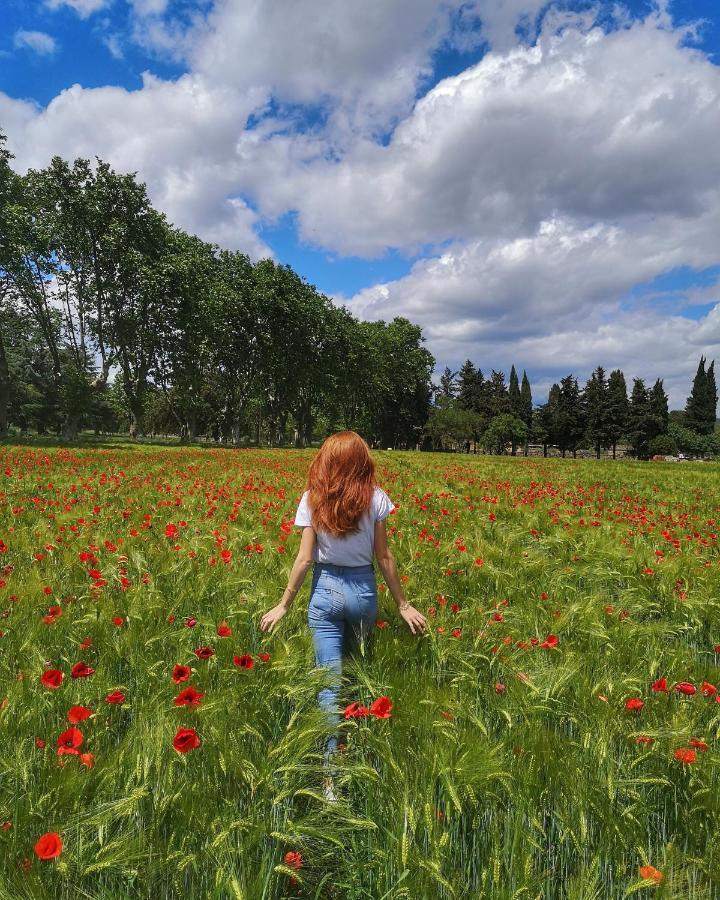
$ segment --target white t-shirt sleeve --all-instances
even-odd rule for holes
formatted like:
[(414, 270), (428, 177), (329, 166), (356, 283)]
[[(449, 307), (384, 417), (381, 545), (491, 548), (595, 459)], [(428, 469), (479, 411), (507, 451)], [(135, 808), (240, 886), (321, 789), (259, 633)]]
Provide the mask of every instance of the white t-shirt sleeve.
[(394, 503), (382, 489), (378, 489), (375, 510), (375, 521), (380, 521), (386, 518), (394, 508)]
[(297, 511), (295, 515), (294, 524), (296, 526), (304, 527), (312, 525), (310, 513), (307, 500), (308, 494), (306, 490), (303, 494), (299, 503)]

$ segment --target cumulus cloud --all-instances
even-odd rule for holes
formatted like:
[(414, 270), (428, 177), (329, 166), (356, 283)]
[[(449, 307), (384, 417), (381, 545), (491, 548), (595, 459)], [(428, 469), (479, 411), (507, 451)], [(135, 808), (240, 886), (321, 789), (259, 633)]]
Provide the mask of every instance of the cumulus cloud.
[(39, 31), (25, 30), (17, 30), (14, 35), (13, 42), (15, 49), (27, 49), (39, 55), (51, 55), (56, 51), (57, 47), (55, 39), (51, 36), (45, 33)]
[[(70, 87), (43, 109), (0, 95), (0, 116), (19, 167), (45, 165), (52, 154), (105, 158), (120, 170), (137, 170), (157, 204), (180, 226), (258, 257), (270, 253), (256, 232), (260, 224), (292, 211), (302, 240), (335, 253), (379, 257), (391, 248), (422, 257), (405, 278), (369, 288), (346, 301), (355, 312), (371, 319), (405, 315), (422, 324), (439, 365), (458, 365), (468, 356), (485, 367), (507, 368), (512, 360), (546, 380), (602, 364), (649, 378), (664, 374), (677, 404), (701, 352), (720, 357), (720, 305), (698, 320), (669, 315), (647, 295), (641, 305), (629, 295), (634, 286), (680, 266), (700, 269), (719, 264), (716, 237), (720, 224), (720, 158), (715, 151), (720, 125), (720, 69), (687, 42), (688, 29), (674, 29), (665, 3), (642, 22), (618, 13), (613, 32), (594, 25), (594, 8), (578, 15), (535, 0), (370, 0), (361, 6), (330, 0), (319, 10), (311, 0), (252, 0), (245, 4), (217, 0), (208, 16), (175, 17), (163, 0), (134, 0), (136, 37), (149, 48), (185, 61), (189, 72), (173, 82), (146, 75), (141, 90)], [(439, 47), (480, 47), (484, 41), (492, 48), (479, 62), (421, 95)], [(689, 304), (719, 300), (709, 289), (683, 298)], [(99, 0), (66, 0), (86, 10)]]
[(114, 0), (45, 0), (45, 5), (52, 10), (56, 10), (62, 7), (68, 7), (72, 9), (82, 18), (86, 18), (96, 12), (109, 6)]

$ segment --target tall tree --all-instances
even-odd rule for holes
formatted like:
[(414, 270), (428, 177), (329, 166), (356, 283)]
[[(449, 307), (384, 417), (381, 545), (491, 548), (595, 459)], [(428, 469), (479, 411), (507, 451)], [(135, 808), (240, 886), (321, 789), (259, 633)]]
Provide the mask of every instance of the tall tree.
[(533, 405), (531, 388), (529, 380), (524, 369), (523, 373), (520, 392), (520, 411), (519, 418), (524, 422), (527, 427), (527, 438), (524, 445), (524, 455), (528, 456), (528, 446), (533, 424)]
[(9, 223), (10, 205), (17, 190), (17, 177), (11, 168), (10, 161), (13, 157), (7, 149), (5, 135), (0, 131), (0, 437), (5, 437), (8, 429), (8, 413), (11, 389), (10, 373), (5, 336), (8, 325), (10, 287), (11, 283), (8, 274), (12, 250), (9, 233), (10, 233)]
[(628, 425), (629, 405), (626, 382), (623, 372), (619, 369), (611, 371), (608, 381), (607, 392), (607, 439), (612, 447), (613, 459), (615, 459), (617, 443), (625, 433)]
[(706, 414), (707, 434), (714, 434), (717, 418), (717, 413), (718, 393), (713, 360), (706, 371)]
[(647, 438), (648, 444), (656, 437), (667, 434), (669, 421), (668, 398), (664, 390), (662, 379), (657, 379), (653, 386), (648, 392), (648, 425)]
[(639, 458), (647, 458), (648, 453), (649, 435), (652, 429), (650, 418), (650, 410), (649, 393), (643, 379), (635, 377), (633, 381), (633, 387), (630, 399), (627, 433), (632, 451)]
[[(517, 372), (513, 363), (510, 373), (508, 388), (508, 411), (511, 416), (522, 421), (522, 406), (520, 386)], [(517, 450), (517, 444), (513, 436), (511, 440), (511, 454), (515, 457)], [(524, 433), (527, 437), (527, 428)], [(519, 433), (516, 429), (513, 434)]]
[[(710, 404), (708, 379), (705, 369), (705, 357), (701, 356), (693, 383), (691, 393), (687, 399), (685, 411), (685, 427), (699, 434), (708, 434), (708, 411)], [(714, 429), (714, 417), (712, 425)]]
[(558, 445), (564, 457), (568, 449), (575, 456), (586, 429), (584, 403), (576, 378), (570, 374), (561, 380), (558, 400), (557, 419), (557, 431)]
[(587, 437), (594, 447), (598, 459), (600, 458), (602, 447), (607, 446), (608, 440), (608, 386), (605, 375), (605, 371), (602, 366), (598, 366), (593, 372), (584, 389), (584, 393), (587, 429)]
[(559, 384), (555, 383), (550, 388), (547, 403), (540, 408), (537, 418), (536, 429), (537, 437), (543, 442), (543, 456), (546, 457), (549, 444), (554, 446), (559, 445), (560, 439), (559, 435), (560, 427), (559, 415), (560, 407), (560, 397), (561, 389)]

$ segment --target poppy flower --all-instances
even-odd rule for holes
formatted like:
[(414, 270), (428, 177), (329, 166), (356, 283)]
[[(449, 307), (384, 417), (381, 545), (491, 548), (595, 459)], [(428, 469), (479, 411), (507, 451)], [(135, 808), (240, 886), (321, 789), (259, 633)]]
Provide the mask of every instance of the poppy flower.
[(203, 647), (197, 649), (193, 651), (198, 658), (204, 660), (208, 659), (214, 655), (214, 651), (208, 647)]
[(224, 621), (218, 625), (217, 630), (217, 635), (221, 637), (227, 637), (232, 636), (232, 629)]
[(558, 638), (555, 634), (550, 634), (546, 637), (545, 641), (540, 644), (541, 648), (546, 649), (553, 649), (557, 647), (558, 643)]
[(181, 753), (186, 753), (201, 746), (201, 740), (196, 731), (192, 728), (184, 728), (180, 727), (177, 731), (173, 741), (173, 746), (175, 750)]
[(498, 695), (499, 694), (505, 693), (506, 689), (506, 687), (504, 683), (498, 682), (495, 685), (495, 691)]
[(113, 624), (119, 627), (123, 625), (125, 621), (121, 616), (115, 616), (112, 620)]
[(365, 706), (361, 705), (357, 702), (353, 702), (347, 706), (344, 711), (344, 719), (367, 717), (369, 715), (369, 711)]
[(84, 739), (82, 733), (79, 728), (72, 726), (59, 735), (57, 742), (57, 754), (62, 755), (69, 754), (74, 755), (78, 755), (78, 749), (82, 744)]
[(254, 661), (251, 655), (244, 654), (240, 656), (236, 655), (233, 657), (233, 662), (235, 666), (246, 669), (251, 670), (254, 666)]
[(205, 692), (198, 692), (193, 686), (187, 686), (174, 700), (174, 704), (177, 706), (197, 706), (200, 704), (200, 700), (205, 696)]
[(300, 852), (296, 851), (288, 851), (285, 855), (284, 860), (285, 864), (297, 870), (301, 868), (303, 864), (302, 856)]
[(644, 701), (640, 698), (634, 697), (628, 699), (625, 704), (625, 708), (631, 711), (639, 711), (645, 706)]
[(119, 690), (115, 690), (107, 695), (105, 698), (105, 702), (112, 705), (119, 705), (125, 702), (126, 698), (123, 692)]
[(701, 688), (702, 695), (708, 697), (717, 694), (717, 687), (706, 681), (703, 681)]
[(59, 688), (62, 683), (64, 676), (62, 671), (53, 669), (51, 669), (43, 672), (40, 678), (41, 683), (46, 687), (52, 689)]
[(693, 764), (696, 760), (696, 754), (693, 749), (685, 748), (680, 748), (674, 752), (674, 758), (678, 761), (684, 764)]
[(271, 654), (266, 652), (261, 652), (257, 654), (257, 658), (261, 661), (263, 662), (267, 662), (271, 659)]
[(40, 749), (44, 749), (46, 745), (46, 743), (43, 739), (39, 738), (35, 738), (35, 744), (36, 748)]
[(382, 696), (374, 701), (369, 708), (369, 712), (376, 717), (385, 719), (391, 717), (392, 707), (392, 701), (386, 696)]
[(652, 737), (645, 735), (641, 735), (636, 738), (636, 744), (646, 745), (650, 746), (654, 743), (654, 739)]
[(70, 723), (74, 725), (86, 719), (92, 715), (92, 710), (82, 705), (75, 705), (70, 708), (67, 714), (67, 718)]
[(709, 748), (708, 744), (702, 740), (693, 737), (690, 739), (689, 743), (692, 748), (701, 750), (702, 751), (707, 751)]
[(675, 685), (675, 691), (676, 691), (682, 694), (690, 696), (695, 694), (697, 690), (693, 684), (686, 682), (682, 682)]
[(196, 618), (191, 616), (186, 619), (184, 623), (185, 627), (190, 628), (194, 627), (197, 623), (197, 619)]
[(34, 846), (34, 852), (41, 860), (47, 860), (58, 857), (61, 853), (63, 848), (63, 844), (61, 836), (56, 832), (47, 832), (38, 839)]
[(460, 638), (462, 635), (462, 630), (459, 628), (454, 628), (451, 632), (451, 636), (455, 638)]
[(94, 674), (95, 669), (91, 667), (82, 661), (80, 661), (73, 666), (71, 672), (71, 677), (74, 679), (88, 677)]
[(190, 667), (186, 665), (176, 664), (173, 671), (172, 680), (177, 684), (187, 681), (191, 674), (191, 670)]
[(654, 681), (651, 685), (651, 690), (655, 692), (667, 692), (667, 682), (666, 678), (661, 678)]
[(651, 880), (657, 884), (661, 884), (664, 879), (663, 873), (650, 865), (647, 865), (639, 867), (639, 873), (641, 878), (647, 880)]

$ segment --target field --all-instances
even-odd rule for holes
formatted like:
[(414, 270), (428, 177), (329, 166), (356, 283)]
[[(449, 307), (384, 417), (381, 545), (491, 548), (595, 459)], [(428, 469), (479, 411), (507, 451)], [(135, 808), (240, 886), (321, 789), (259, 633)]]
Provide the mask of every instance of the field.
[(384, 587), (372, 649), (362, 664), (347, 664), (343, 704), (390, 698), (391, 714), (346, 719), (337, 781), (343, 801), (329, 805), (322, 796), (321, 746), (328, 729), (315, 702), (326, 673), (316, 670), (306, 618), (309, 575), (291, 611), (272, 635), (259, 631), (259, 618), (280, 598), (300, 538), (291, 525), (312, 452), (128, 447), (78, 450), (4, 446), (0, 458), (0, 898), (323, 898), (523, 898), (720, 897), (720, 487), (718, 466), (503, 458), (390, 452), (375, 453), (378, 481), (397, 504), (387, 526), (409, 599), (429, 618), (428, 634), (411, 636)]

